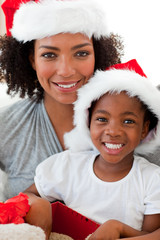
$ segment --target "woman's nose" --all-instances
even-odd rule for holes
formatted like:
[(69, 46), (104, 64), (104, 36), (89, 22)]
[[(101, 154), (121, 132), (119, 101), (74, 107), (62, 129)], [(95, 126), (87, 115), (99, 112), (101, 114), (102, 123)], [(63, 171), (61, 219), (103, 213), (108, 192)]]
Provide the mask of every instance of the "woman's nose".
[(61, 57), (59, 61), (57, 63), (57, 75), (67, 78), (73, 76), (75, 73), (76, 72), (72, 62), (69, 58), (65, 57)]

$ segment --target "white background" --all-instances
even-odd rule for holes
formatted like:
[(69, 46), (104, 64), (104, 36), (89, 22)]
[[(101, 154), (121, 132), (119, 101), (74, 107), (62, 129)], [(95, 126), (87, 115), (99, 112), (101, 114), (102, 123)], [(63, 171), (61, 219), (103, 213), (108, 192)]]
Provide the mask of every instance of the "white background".
[[(160, 20), (160, 0), (97, 0), (103, 7), (106, 12), (108, 27), (109, 31), (116, 33), (122, 36), (125, 48), (124, 49), (125, 54), (122, 60), (124, 62), (134, 58), (136, 58), (139, 63), (143, 69), (145, 73), (153, 82), (156, 85), (160, 84)], [(0, 106), (16, 101), (18, 97), (12, 99), (5, 94), (6, 89), (5, 85), (0, 86)], [(0, 24), (0, 28), (4, 25), (3, 17)], [(0, 12), (0, 13), (2, 17), (2, 12)]]
[(139, 63), (148, 77), (152, 79), (155, 84), (160, 84), (160, 22), (160, 0), (98, 0), (105, 4), (105, 9), (107, 13), (107, 18), (108, 26), (110, 30), (119, 34), (123, 37), (125, 48), (125, 55), (122, 61), (127, 61), (135, 57)]

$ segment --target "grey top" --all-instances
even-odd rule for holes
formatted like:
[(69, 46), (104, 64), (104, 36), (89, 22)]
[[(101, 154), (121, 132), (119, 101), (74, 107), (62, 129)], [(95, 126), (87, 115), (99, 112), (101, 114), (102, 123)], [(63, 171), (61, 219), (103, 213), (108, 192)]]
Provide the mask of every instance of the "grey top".
[(24, 100), (21, 100), (9, 106), (0, 109), (0, 168), (6, 172), (8, 177), (5, 186), (4, 199), (7, 199), (18, 194), (19, 192), (24, 191), (28, 187), (34, 182), (35, 169), (38, 164), (50, 156), (54, 154), (63, 150), (57, 137), (44, 106), (43, 101), (41, 103), (37, 103), (33, 100), (28, 99)]

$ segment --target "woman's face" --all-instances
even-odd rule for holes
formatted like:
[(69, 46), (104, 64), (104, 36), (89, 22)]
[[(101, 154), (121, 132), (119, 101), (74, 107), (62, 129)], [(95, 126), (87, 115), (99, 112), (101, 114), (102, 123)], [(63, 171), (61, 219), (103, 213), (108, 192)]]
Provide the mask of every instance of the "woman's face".
[(77, 97), (76, 93), (79, 88), (87, 82), (89, 78), (93, 75), (95, 62), (94, 49), (93, 45), (92, 40), (80, 33), (75, 34), (65, 33), (61, 33), (56, 35), (38, 40), (35, 41), (34, 55), (30, 57), (31, 63), (37, 74), (37, 77), (45, 93), (44, 98), (54, 99), (56, 101), (65, 104), (70, 104), (74, 102)]

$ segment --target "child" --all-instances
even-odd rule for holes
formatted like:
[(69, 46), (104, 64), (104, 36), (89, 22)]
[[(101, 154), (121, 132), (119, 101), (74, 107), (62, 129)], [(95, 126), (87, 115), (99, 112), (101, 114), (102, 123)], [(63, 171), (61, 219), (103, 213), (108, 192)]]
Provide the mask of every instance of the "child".
[[(160, 227), (160, 168), (136, 154), (152, 151), (158, 145), (158, 141), (160, 129), (160, 107), (159, 109), (160, 96), (159, 91), (150, 82), (146, 77), (136, 60), (132, 60), (125, 64), (120, 64), (116, 65), (104, 72), (100, 71), (84, 86), (78, 91), (78, 99), (75, 103), (75, 116), (74, 120), (75, 128), (65, 136), (65, 140), (68, 150), (50, 157), (36, 168), (35, 184), (25, 191), (33, 193), (51, 202), (55, 200), (63, 200), (66, 205), (93, 220), (103, 224), (95, 237), (103, 239), (102, 235), (105, 231), (105, 239), (114, 239), (138, 236), (154, 231)], [(114, 227), (118, 229), (117, 231), (110, 231)]]

